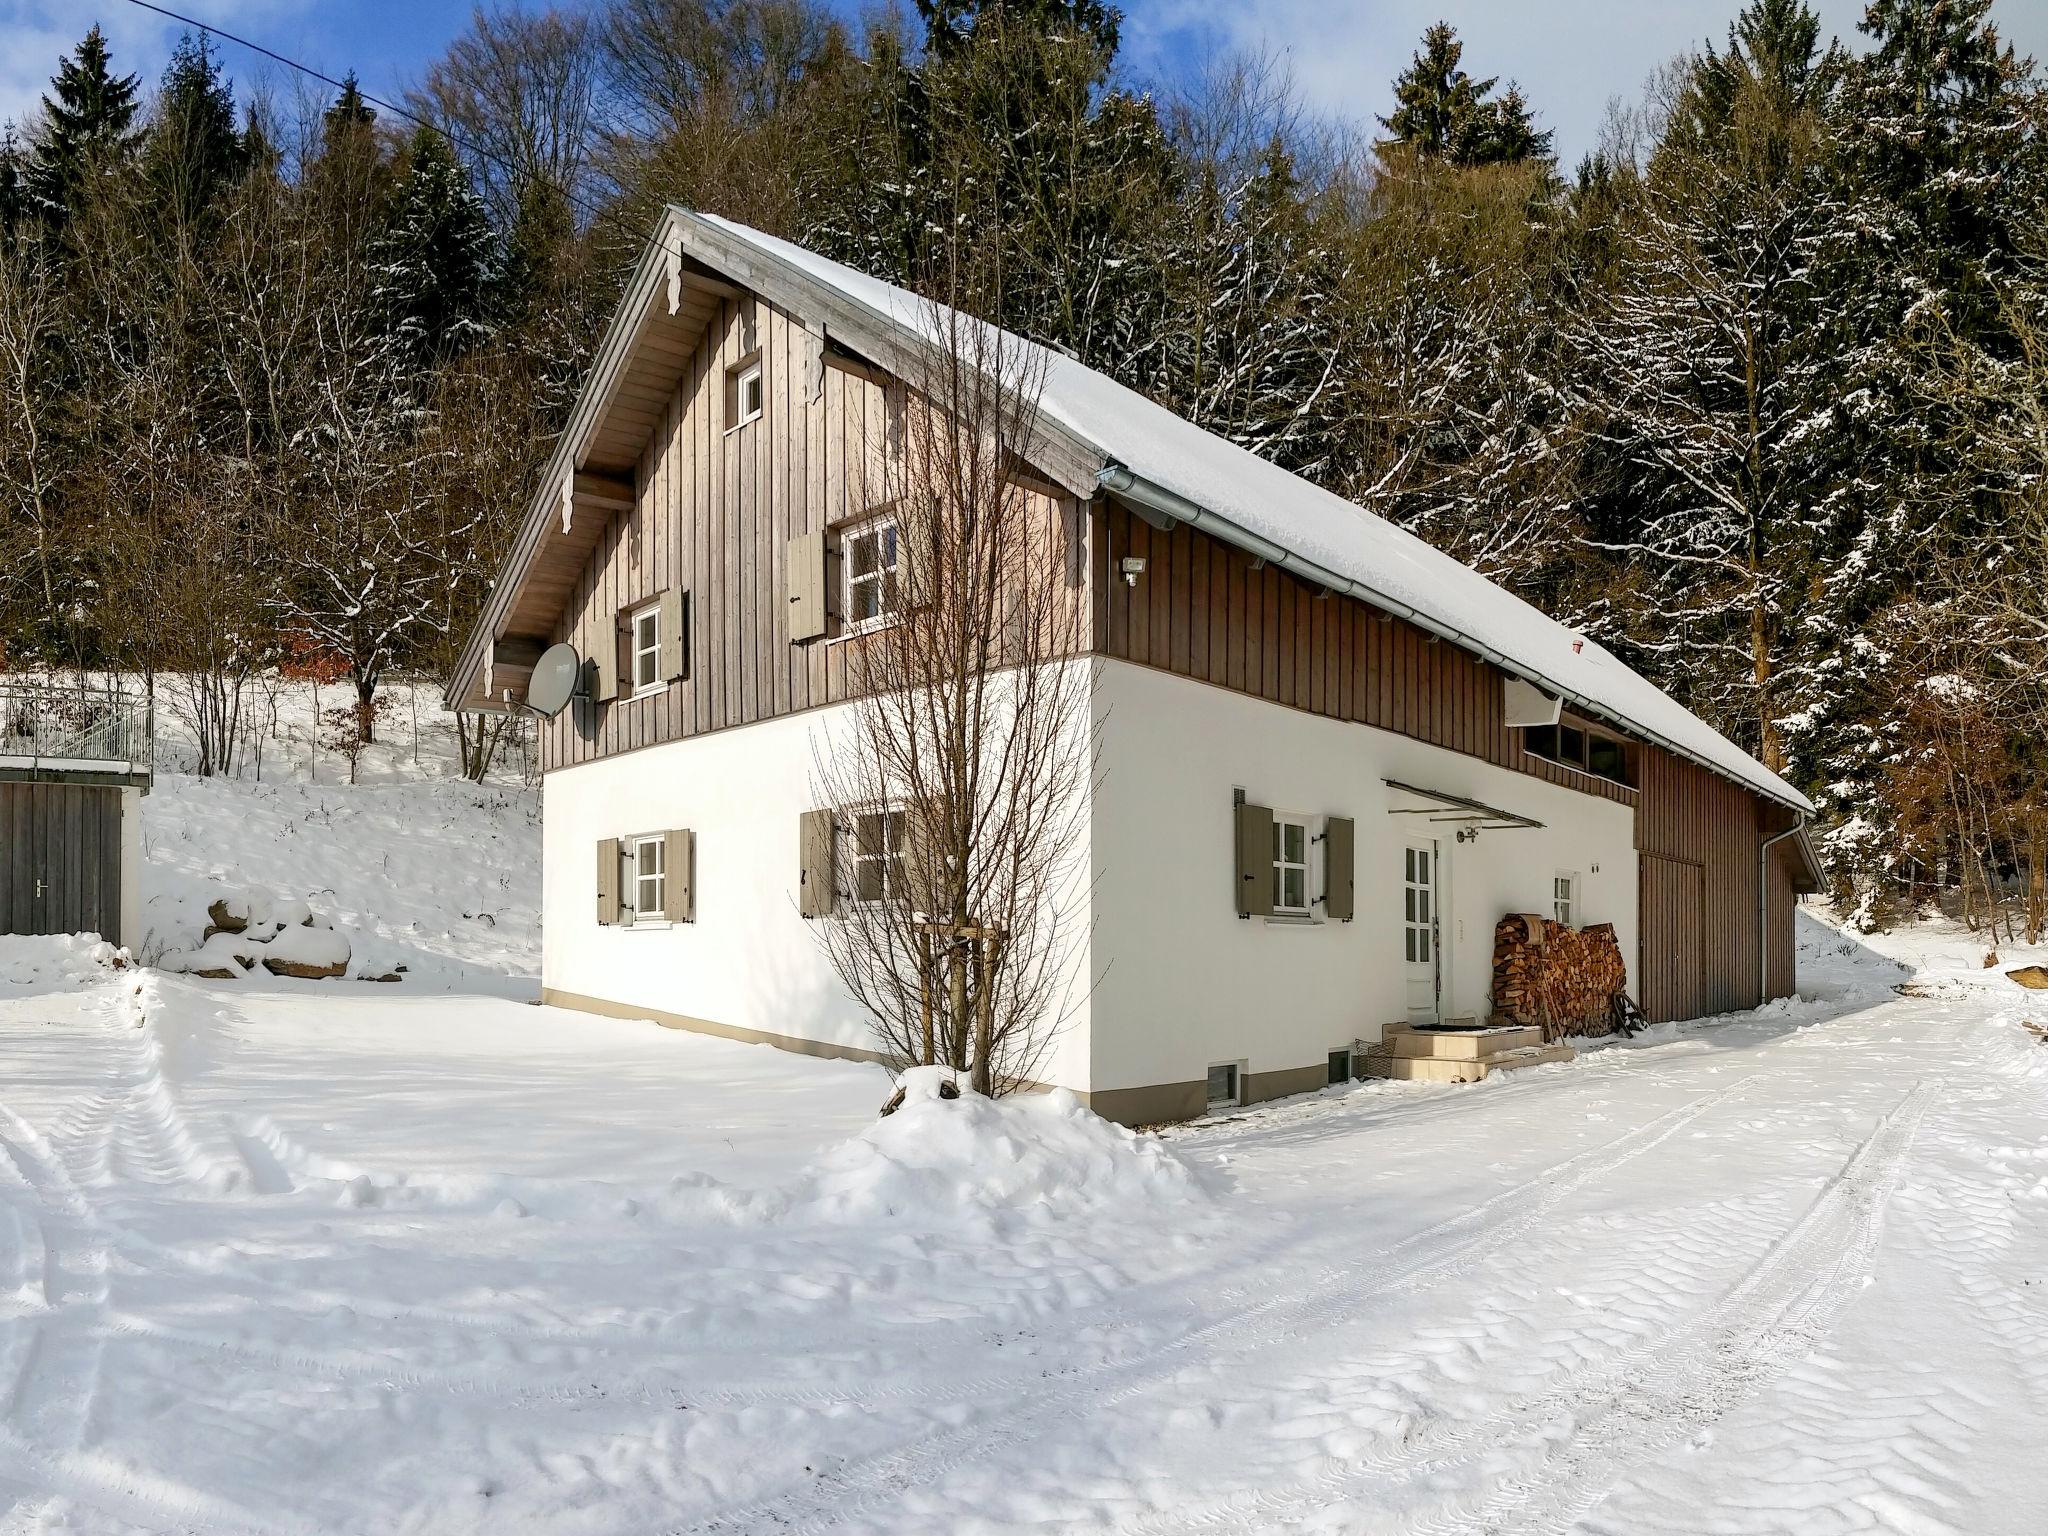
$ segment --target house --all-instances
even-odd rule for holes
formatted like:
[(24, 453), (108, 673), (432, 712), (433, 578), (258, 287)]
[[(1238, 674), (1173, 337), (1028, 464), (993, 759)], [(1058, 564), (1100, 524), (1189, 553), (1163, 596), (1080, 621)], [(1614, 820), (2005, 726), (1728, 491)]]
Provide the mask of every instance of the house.
[(0, 934), (95, 933), (115, 944), (139, 943), (140, 800), (152, 783), (153, 710), (147, 698), (120, 684), (0, 674)]
[[(1046, 509), (1075, 528), (1102, 767), (1088, 807), (1089, 985), (1044, 1074), (1124, 1122), (1158, 1121), (1320, 1086), (1394, 1026), (1487, 1018), (1495, 923), (1512, 911), (1615, 926), (1638, 998), (1654, 1020), (1740, 1008), (1792, 991), (1794, 894), (1818, 884), (1804, 796), (1599, 647), (1387, 522), (1201, 430), (1071, 359), (1047, 353), (1028, 473)], [(814, 893), (830, 851), (813, 788), (813, 747), (848, 707), (846, 651), (870, 613), (876, 508), (860, 505), (852, 466), (895, 381), (909, 376), (933, 313), (908, 293), (743, 226), (671, 207), (632, 278), (488, 604), (449, 681), (460, 708), (517, 707), (542, 648), (566, 641), (592, 663), (590, 694), (544, 723), (544, 997), (555, 1003), (833, 1056), (871, 1058), (874, 1042), (808, 930), (835, 918)]]

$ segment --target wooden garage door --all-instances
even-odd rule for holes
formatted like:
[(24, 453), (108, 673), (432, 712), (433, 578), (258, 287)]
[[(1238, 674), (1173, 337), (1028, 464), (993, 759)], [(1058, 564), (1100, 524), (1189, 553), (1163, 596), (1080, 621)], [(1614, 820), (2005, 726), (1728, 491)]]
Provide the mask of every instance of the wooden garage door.
[(1709, 1012), (1706, 985), (1704, 918), (1704, 867), (1697, 863), (1653, 855), (1641, 857), (1641, 897), (1639, 910), (1641, 1002), (1647, 1015), (1655, 1021), (1695, 1018)]
[(94, 932), (117, 943), (127, 941), (119, 932), (121, 858), (121, 793), (118, 788), (37, 783), (0, 783), (0, 932), (32, 934)]

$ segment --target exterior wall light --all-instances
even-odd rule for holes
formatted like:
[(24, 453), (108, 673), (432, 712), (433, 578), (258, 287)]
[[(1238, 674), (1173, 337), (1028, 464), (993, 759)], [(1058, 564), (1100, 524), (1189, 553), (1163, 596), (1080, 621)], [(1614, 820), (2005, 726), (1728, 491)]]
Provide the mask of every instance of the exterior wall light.
[(1120, 563), (1121, 572), (1128, 586), (1134, 588), (1139, 576), (1144, 573), (1147, 563), (1145, 557), (1135, 557), (1125, 556)]

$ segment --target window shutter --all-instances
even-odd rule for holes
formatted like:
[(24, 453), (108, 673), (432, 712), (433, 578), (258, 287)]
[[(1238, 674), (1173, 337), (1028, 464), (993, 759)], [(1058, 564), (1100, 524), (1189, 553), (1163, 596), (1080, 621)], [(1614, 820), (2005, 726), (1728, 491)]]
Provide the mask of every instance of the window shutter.
[(794, 537), (789, 541), (787, 565), (789, 633), (792, 643), (800, 643), (824, 637), (828, 626), (826, 533), (821, 529)]
[(1274, 895), (1274, 820), (1271, 808), (1246, 803), (1236, 807), (1236, 911), (1245, 916), (1272, 915)]
[(829, 808), (804, 812), (800, 820), (800, 876), (799, 911), (804, 918), (830, 916), (834, 909), (834, 843), (835, 815)]
[(664, 835), (665, 908), (664, 915), (672, 924), (694, 921), (694, 837), (689, 829), (667, 831)]
[(600, 840), (597, 846), (597, 920), (600, 925), (614, 925), (620, 921), (621, 907), (622, 854), (620, 841), (614, 838)]
[(1355, 824), (1351, 818), (1331, 817), (1326, 821), (1325, 844), (1326, 915), (1331, 920), (1347, 922), (1353, 920), (1355, 907), (1354, 868)]
[(622, 639), (618, 616), (614, 615), (609, 626), (599, 630), (594, 639), (589, 665), (593, 670), (591, 693), (596, 702), (609, 702), (618, 698), (620, 690)]
[(854, 815), (855, 857), (853, 862), (855, 899), (864, 902), (881, 900), (885, 891), (884, 862), (887, 818), (885, 812), (865, 812)]
[(944, 537), (944, 530), (935, 508), (918, 513), (898, 522), (898, 585), (905, 611), (915, 611), (930, 607), (935, 601), (933, 556)]
[(659, 609), (660, 653), (659, 658), (660, 674), (665, 683), (687, 678), (690, 654), (688, 628), (690, 610), (689, 595), (686, 589), (672, 588), (661, 594)]

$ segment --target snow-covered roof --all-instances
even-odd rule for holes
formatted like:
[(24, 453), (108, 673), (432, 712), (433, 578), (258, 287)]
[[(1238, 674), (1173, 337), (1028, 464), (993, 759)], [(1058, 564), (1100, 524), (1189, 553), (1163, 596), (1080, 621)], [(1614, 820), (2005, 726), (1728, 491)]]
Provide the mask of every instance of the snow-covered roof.
[[(1106, 460), (1228, 522), (1350, 582), (1525, 677), (1786, 805), (1810, 813), (1813, 805), (1800, 792), (1592, 640), (1575, 633), (1477, 572), (1388, 521), (1187, 421), (1110, 378), (1056, 351), (1021, 341), (1044, 371), (1037, 411)], [(821, 284), (890, 325), (931, 342), (936, 312), (919, 296), (777, 238), (726, 220), (677, 209), (683, 220), (700, 222)]]

